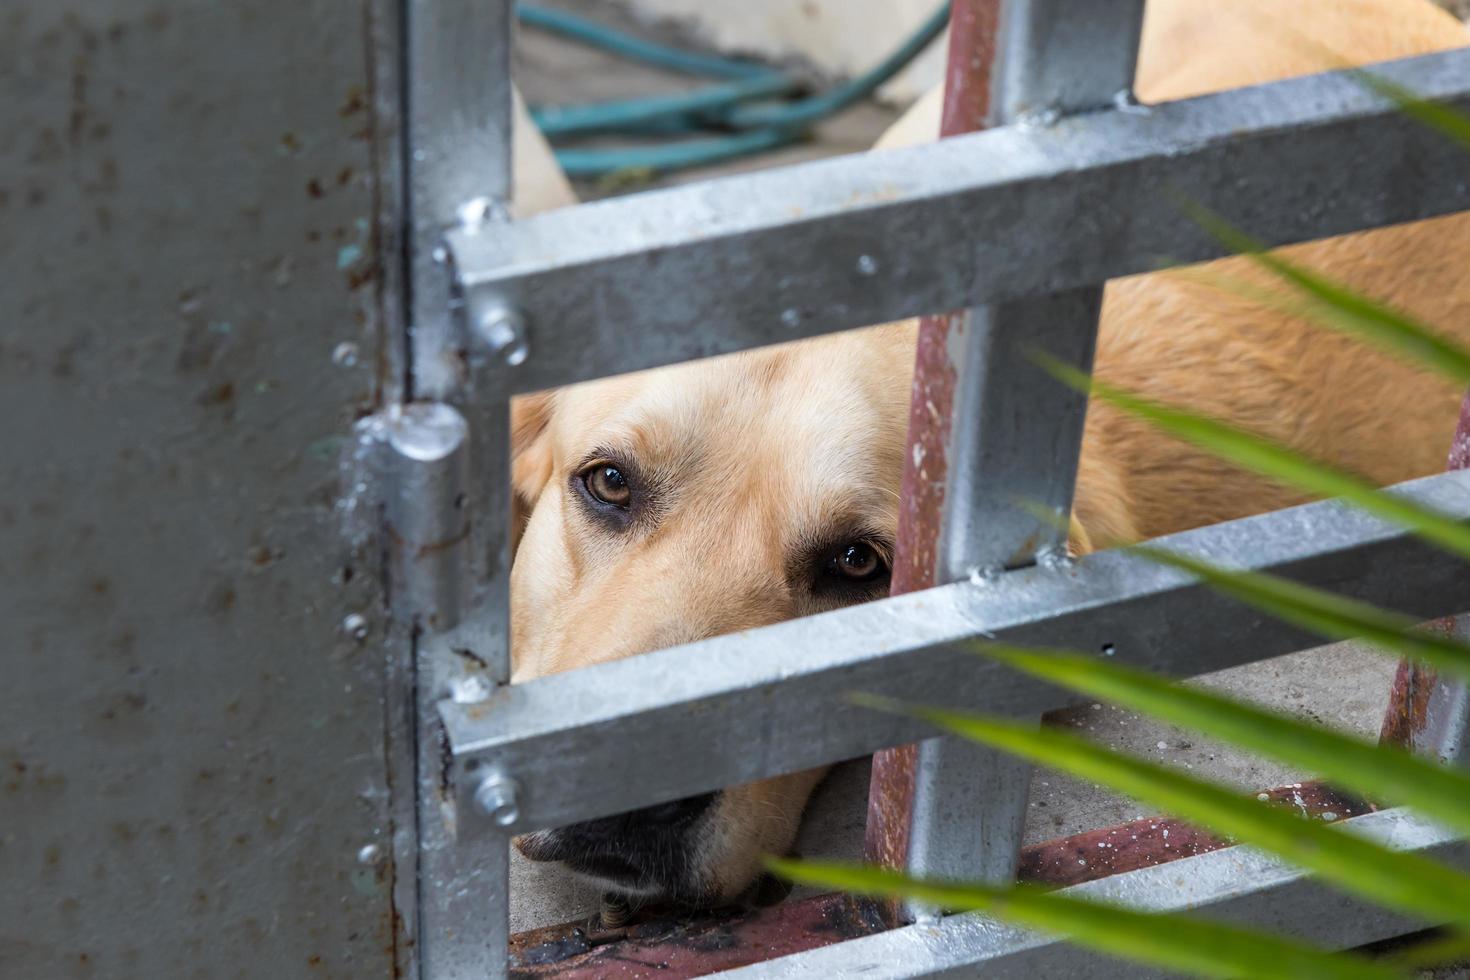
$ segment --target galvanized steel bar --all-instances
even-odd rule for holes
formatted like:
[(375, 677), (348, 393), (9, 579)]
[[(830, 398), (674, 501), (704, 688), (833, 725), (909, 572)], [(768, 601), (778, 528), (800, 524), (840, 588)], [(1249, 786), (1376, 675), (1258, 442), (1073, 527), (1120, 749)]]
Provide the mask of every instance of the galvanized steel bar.
[(1143, 0), (1032, 0), (1024, 3), (1008, 2), (1004, 9), (1001, 40), (992, 74), (991, 125), (1004, 125), (1027, 119), (1042, 122), (1058, 117), (1130, 102), (1141, 31)]
[[(1039, 349), (1081, 370), (1090, 372), (1103, 287), (1093, 285), (973, 309), (961, 317), (927, 320), (921, 327), (944, 335), (924, 349), (943, 351), (944, 364), (919, 363), (916, 370), (934, 369), (954, 386), (947, 419), (911, 413), (910, 441), (923, 445), (914, 425), (943, 425), (948, 434), (943, 459), (911, 454), (905, 464), (943, 482), (942, 519), (911, 525), (910, 533), (935, 533), (938, 540), (918, 546), (934, 556), (933, 580), (950, 582), (1062, 557), (1086, 409), (1086, 397), (1051, 386), (1033, 357)], [(1130, 91), (1141, 30), (1142, 0), (1009, 0), (1002, 7), (991, 82), (991, 120), (999, 126), (1016, 122), (1026, 113), (1063, 116), (1117, 102)], [(920, 742), (912, 771), (912, 807), (906, 867), (921, 876), (1012, 881), (1016, 875), (1032, 768), (1015, 757), (952, 737)], [(873, 794), (893, 791), (884, 753), (875, 758)], [(1023, 502), (1042, 507), (1063, 521), (1060, 526), (1039, 519)], [(923, 918), (934, 911), (911, 904), (909, 918)], [(974, 65), (971, 53), (951, 50), (951, 57)], [(900, 530), (899, 551), (913, 545)], [(874, 802), (869, 812), (892, 812)]]
[[(505, 687), (481, 704), (441, 703), (457, 774), (471, 763), (498, 767), (525, 786), (514, 831), (555, 826), (865, 754), (927, 736), (923, 724), (858, 708), (847, 701), (849, 691), (871, 691), (923, 702), (1023, 716), (1071, 703), (1072, 697), (977, 659), (963, 649), (976, 636), (1099, 651), (1140, 667), (1187, 677), (1315, 645), (1315, 637), (1239, 606), (1179, 572), (1112, 550), (1087, 556), (1070, 567), (1021, 569), (982, 585), (963, 582)], [(1174, 535), (1160, 543), (1220, 563), (1276, 572), (1428, 619), (1462, 605), (1470, 580), (1466, 566), (1396, 528), (1335, 502), (1320, 502)], [(1396, 493), (1470, 520), (1470, 473), (1449, 473), (1402, 485)], [(426, 641), (453, 646), (453, 634)]]
[(464, 224), (472, 230), (510, 199), (512, 122), (510, 78), (511, 0), (404, 0), (407, 57), (407, 102), (404, 157), (408, 168), (408, 240), (404, 243), (410, 292), (411, 392), (418, 399), (446, 399), (461, 383), (448, 353), (462, 348), (450, 303), (450, 271), (441, 248), (443, 237), (452, 225)]
[[(1008, 838), (1016, 821), (995, 819), (1011, 810), (1006, 787), (1029, 784), (1030, 766), (978, 747), (940, 738), (876, 752), (872, 761), (864, 848), (869, 863), (913, 870), (937, 864), (941, 854), (967, 875), (1006, 879), (1014, 877), (1013, 851), (996, 847), (990, 830), (1003, 824)], [(898, 595), (953, 581), (961, 576), (941, 576), (940, 549), (947, 539), (940, 526), (946, 522), (953, 429), (965, 416), (956, 400), (960, 369), (950, 338), (955, 321), (963, 322), (964, 313), (923, 316), (919, 323), (910, 399), (908, 449), (904, 457), (891, 594)], [(1004, 0), (956, 0), (952, 5), (940, 134), (941, 139), (982, 129), (991, 111), (992, 77)], [(890, 898), (880, 906), (890, 924), (913, 920), (926, 912), (913, 904)], [(942, 779), (945, 771), (958, 769), (962, 778)], [(999, 813), (989, 804), (1000, 797)]]
[[(418, 610), (421, 635), (416, 636), (419, 879), (417, 947), (421, 975), (427, 980), (505, 976), (508, 938), (508, 839), (502, 834), (482, 835), (473, 848), (459, 847), (456, 830), (461, 820), (448, 779), (436, 704), (445, 697), (474, 702), (509, 675), (508, 629), (508, 391), (501, 389), (475, 401), (466, 449), (472, 482), (453, 496), (406, 501), (407, 505), (433, 511), (426, 519), (463, 528), (452, 558), (421, 558), (441, 571), (455, 563), (454, 595), (467, 594), (478, 613), (454, 651), (424, 641), (440, 623)], [(408, 237), (404, 244), (409, 290), (409, 396), (420, 401), (463, 401), (467, 395), (460, 354), (470, 344), (452, 299), (453, 278), (442, 236), (452, 227), (472, 236), (502, 213), (511, 193), (512, 100), (510, 78), (511, 0), (404, 0), (407, 57), (405, 159), (408, 172)], [(493, 371), (481, 384), (493, 388)]]
[[(1115, 903), (1156, 912), (1188, 912), (1240, 925), (1256, 925), (1334, 950), (1355, 947), (1423, 927), (1421, 923), (1333, 890), (1285, 863), (1246, 847), (1231, 847), (1070, 887), (1059, 894)], [(745, 980), (785, 980), (855, 976), (870, 980), (925, 977), (969, 977), (1070, 980), (1076, 977), (1132, 979), (1165, 975), (1122, 959), (1109, 958), (1059, 940), (1014, 928), (975, 913), (949, 917), (937, 923), (893, 930), (727, 972), (723, 976)], [(1393, 849), (1418, 853), (1462, 869), (1470, 869), (1470, 844), (1404, 808), (1356, 816), (1344, 825)]]
[[(1155, 106), (1098, 111), (1043, 125), (1009, 126), (920, 147), (838, 158), (564, 209), (475, 233), (451, 232), (451, 250), (470, 298), (509, 305), (525, 314), (533, 355), (509, 379), (517, 391), (528, 391), (925, 313), (1069, 289), (1155, 268), (1162, 255), (1184, 262), (1219, 257), (1224, 248), (1182, 216), (1176, 202), (1181, 196), (1215, 206), (1270, 245), (1301, 241), (1470, 208), (1463, 151), (1342, 74), (1329, 73)], [(1470, 109), (1470, 52), (1460, 50), (1389, 63), (1377, 71), (1423, 96)], [(1414, 160), (1414, 180), (1403, 180), (1403, 161)]]

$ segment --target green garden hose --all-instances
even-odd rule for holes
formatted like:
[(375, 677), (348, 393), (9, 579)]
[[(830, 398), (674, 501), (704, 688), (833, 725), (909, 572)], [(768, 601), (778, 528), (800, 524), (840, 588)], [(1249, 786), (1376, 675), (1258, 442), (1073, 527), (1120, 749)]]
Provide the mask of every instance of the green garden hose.
[[(821, 93), (793, 99), (804, 87), (797, 76), (750, 61), (685, 52), (629, 35), (578, 16), (519, 2), (515, 10), (522, 23), (661, 68), (720, 79), (723, 83), (673, 95), (558, 107), (533, 107), (532, 116), (548, 137), (557, 142), (589, 134), (614, 134), (645, 139), (674, 139), (626, 147), (580, 149), (556, 146), (558, 162), (570, 176), (595, 177), (625, 172), (664, 172), (709, 164), (769, 150), (804, 138), (814, 124), (864, 99), (908, 64), (947, 26), (950, 4), (945, 3), (886, 59), (860, 76)], [(691, 134), (714, 134), (690, 140)]]

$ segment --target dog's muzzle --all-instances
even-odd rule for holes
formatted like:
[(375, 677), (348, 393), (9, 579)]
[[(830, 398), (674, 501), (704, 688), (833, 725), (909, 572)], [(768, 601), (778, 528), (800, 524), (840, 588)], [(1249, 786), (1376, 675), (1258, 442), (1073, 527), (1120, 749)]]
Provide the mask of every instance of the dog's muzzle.
[(516, 838), (516, 848), (531, 861), (563, 862), (572, 870), (596, 879), (602, 884), (631, 895), (662, 898), (696, 905), (706, 898), (708, 890), (695, 863), (704, 830), (718, 794), (710, 793)]

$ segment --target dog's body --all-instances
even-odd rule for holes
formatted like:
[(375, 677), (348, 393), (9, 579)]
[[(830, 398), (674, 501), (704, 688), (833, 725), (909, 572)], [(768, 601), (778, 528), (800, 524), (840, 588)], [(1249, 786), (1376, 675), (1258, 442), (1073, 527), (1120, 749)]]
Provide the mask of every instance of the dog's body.
[[(896, 524), (916, 326), (908, 322), (581, 385), (517, 404), (513, 480), (528, 517), (513, 571), (512, 610), (517, 680), (770, 623), (883, 595)], [(1439, 470), (1454, 426), (1459, 390), (1356, 343), (1178, 274), (1151, 274), (1108, 283), (1096, 357), (1098, 376), (1162, 400), (1189, 404), (1384, 484)], [(1457, 21), (1422, 0), (1294, 0), (1289, 4), (1150, 0), (1136, 88), (1144, 102), (1165, 101), (1324, 69), (1291, 31), (1360, 64), (1465, 45), (1470, 39)], [(522, 838), (522, 851), (535, 859), (560, 860), (629, 892), (701, 901), (727, 900), (755, 877), (758, 853), (787, 848), (818, 771), (757, 783), (623, 817)], [(1084, 551), (1285, 506), (1301, 498), (1175, 442), (1099, 403), (1089, 409), (1074, 508), (1073, 548)], [(1285, 249), (1294, 260), (1470, 339), (1470, 294), (1463, 280), (1470, 253), (1470, 216), (1453, 216)], [(930, 95), (896, 125), (879, 147), (927, 141), (937, 133), (938, 98)], [(1243, 259), (1213, 265), (1233, 278), (1263, 281)]]

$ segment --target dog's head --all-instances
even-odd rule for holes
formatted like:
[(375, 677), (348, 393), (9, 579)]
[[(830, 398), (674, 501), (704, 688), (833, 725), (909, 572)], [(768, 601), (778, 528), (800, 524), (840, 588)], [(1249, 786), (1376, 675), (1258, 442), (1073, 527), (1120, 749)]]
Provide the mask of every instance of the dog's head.
[[(515, 680), (524, 680), (878, 598), (886, 594), (897, 519), (912, 359), (912, 328), (889, 326), (584, 384), (520, 400), (515, 409), (513, 483), (525, 523), (516, 551), (511, 599)], [(770, 779), (628, 814), (520, 837), (516, 845), (532, 860), (560, 861), (623, 892), (703, 904), (732, 899), (757, 877), (760, 854), (788, 849), (819, 771)]]

